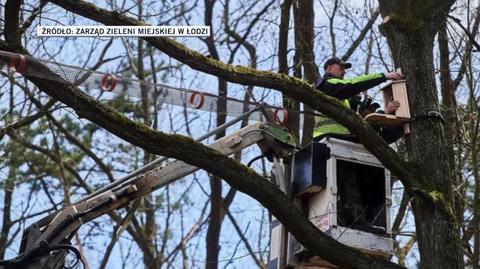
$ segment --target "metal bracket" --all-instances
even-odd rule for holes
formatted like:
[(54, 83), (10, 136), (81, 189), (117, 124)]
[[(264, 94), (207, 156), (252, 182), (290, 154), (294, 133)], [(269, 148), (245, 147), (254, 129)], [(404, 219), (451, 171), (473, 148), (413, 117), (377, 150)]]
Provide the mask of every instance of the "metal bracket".
[(415, 121), (423, 119), (427, 119), (427, 120), (431, 119), (436, 120), (434, 119), (440, 120), (443, 125), (445, 122), (445, 120), (443, 116), (440, 112), (436, 111), (429, 111), (425, 114), (416, 114), (412, 119), (412, 121)]

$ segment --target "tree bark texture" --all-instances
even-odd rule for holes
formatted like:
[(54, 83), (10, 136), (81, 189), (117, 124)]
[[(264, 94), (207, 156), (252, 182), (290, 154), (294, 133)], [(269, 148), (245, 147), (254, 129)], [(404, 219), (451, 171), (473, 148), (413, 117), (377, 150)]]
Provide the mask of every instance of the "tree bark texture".
[(434, 37), (437, 31), (437, 26), (446, 19), (446, 15), (454, 1), (402, 1), (382, 0), (380, 6), (384, 21), (381, 27), (391, 49), (396, 67), (400, 67), (407, 80), (407, 84), (411, 112), (414, 119), (411, 125), (411, 132), (407, 139), (408, 159), (420, 165), (416, 172), (425, 175), (421, 187), (429, 190), (429, 195), (436, 200), (444, 204), (446, 210), (441, 210), (436, 203), (430, 203), (423, 199), (413, 199), (412, 203), (415, 221), (422, 268), (426, 269), (445, 268), (463, 268), (462, 250), (459, 238), (459, 223), (455, 213), (452, 186), (454, 182), (454, 175), (447, 157), (446, 142), (441, 117), (435, 116), (427, 116), (430, 111), (439, 112), (439, 107), (433, 61), (433, 51)]
[[(317, 79), (317, 72), (313, 50), (314, 46), (314, 33), (313, 29), (314, 21), (314, 15), (313, 0), (304, 0), (302, 1), (296, 1), (293, 6), (294, 20), (295, 44), (296, 53), (300, 60), (301, 65), (303, 68), (303, 77), (309, 84), (314, 84)], [(303, 145), (308, 144), (312, 139), (314, 124), (314, 116), (311, 114), (315, 111), (310, 107), (304, 104), (304, 117), (302, 141)]]

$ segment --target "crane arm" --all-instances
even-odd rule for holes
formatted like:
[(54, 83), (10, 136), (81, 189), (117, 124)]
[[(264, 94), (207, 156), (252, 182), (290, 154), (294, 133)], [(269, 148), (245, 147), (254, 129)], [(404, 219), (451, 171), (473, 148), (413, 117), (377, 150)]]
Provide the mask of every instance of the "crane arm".
[[(69, 244), (69, 240), (82, 225), (112, 211), (126, 206), (131, 202), (192, 173), (200, 168), (176, 160), (138, 175), (120, 184), (111, 183), (111, 189), (108, 184), (103, 191), (90, 198), (76, 203), (50, 215), (29, 227), (24, 233), (20, 250), (20, 255), (11, 260), (0, 261), (0, 269), (20, 268), (31, 269), (52, 269), (63, 268), (64, 258), (68, 251), (72, 251), (73, 247)], [(280, 128), (261, 123), (257, 123), (248, 126), (232, 134), (217, 140), (207, 146), (228, 156), (257, 143), (264, 152), (270, 152), (277, 155), (281, 152), (290, 152), (296, 144), (292, 136)]]

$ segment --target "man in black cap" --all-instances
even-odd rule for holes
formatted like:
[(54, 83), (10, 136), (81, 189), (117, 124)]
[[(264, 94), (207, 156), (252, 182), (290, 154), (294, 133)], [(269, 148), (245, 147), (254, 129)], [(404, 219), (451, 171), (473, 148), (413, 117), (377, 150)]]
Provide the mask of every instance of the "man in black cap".
[[(352, 108), (349, 99), (354, 97), (358, 94), (382, 83), (388, 80), (398, 80), (402, 79), (402, 75), (396, 72), (370, 74), (362, 75), (349, 79), (344, 79), (344, 75), (346, 74), (346, 70), (352, 67), (351, 63), (346, 62), (337, 57), (332, 57), (325, 62), (324, 66), (325, 74), (315, 85), (316, 89), (320, 90), (329, 95), (335, 97), (341, 101), (346, 108)], [(313, 135), (314, 139), (316, 140), (327, 135), (346, 138), (351, 137), (351, 135), (347, 128), (337, 123), (333, 120), (327, 117), (317, 116), (315, 120), (315, 127)], [(400, 106), (396, 100), (386, 106), (394, 110), (386, 113), (394, 112)]]

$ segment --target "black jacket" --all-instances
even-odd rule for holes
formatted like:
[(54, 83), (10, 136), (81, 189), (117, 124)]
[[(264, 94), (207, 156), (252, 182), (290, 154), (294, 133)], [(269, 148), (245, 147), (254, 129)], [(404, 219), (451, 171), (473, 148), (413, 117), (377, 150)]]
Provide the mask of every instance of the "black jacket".
[(351, 79), (343, 79), (335, 76), (329, 73), (327, 73), (315, 84), (315, 88), (322, 91), (328, 95), (335, 97), (341, 100), (353, 97), (362, 92), (380, 84), (386, 81), (385, 75), (382, 73), (370, 74), (358, 76)]

